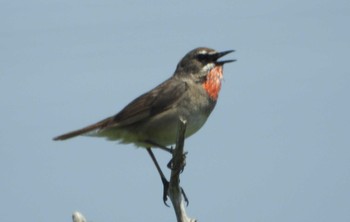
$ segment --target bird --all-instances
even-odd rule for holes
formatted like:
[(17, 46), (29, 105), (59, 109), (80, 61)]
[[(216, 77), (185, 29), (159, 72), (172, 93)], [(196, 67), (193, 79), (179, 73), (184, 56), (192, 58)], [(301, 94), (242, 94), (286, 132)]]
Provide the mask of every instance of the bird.
[(218, 51), (205, 47), (198, 47), (188, 52), (178, 63), (172, 76), (154, 88), (138, 97), (132, 101), (116, 114), (88, 126), (63, 134), (52, 139), (55, 140), (65, 140), (81, 135), (86, 136), (101, 137), (113, 141), (118, 141), (125, 144), (131, 143), (139, 147), (145, 148), (152, 159), (159, 173), (164, 186), (163, 195), (163, 200), (166, 206), (168, 182), (160, 168), (151, 148), (159, 148), (171, 152), (171, 150), (168, 146), (176, 143), (177, 130), (179, 118), (185, 119), (187, 123), (185, 136), (186, 138), (197, 132), (205, 123), (215, 107), (217, 102), (223, 79), (223, 65), (237, 60), (219, 60), (224, 56), (235, 51), (234, 50)]

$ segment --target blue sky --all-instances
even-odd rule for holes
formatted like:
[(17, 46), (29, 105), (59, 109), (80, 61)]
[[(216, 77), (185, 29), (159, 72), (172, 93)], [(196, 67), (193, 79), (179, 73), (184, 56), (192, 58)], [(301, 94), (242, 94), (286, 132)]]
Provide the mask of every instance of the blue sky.
[[(155, 1), (15, 1), (1, 2), (0, 13), (0, 102), (1, 106), (0, 147), (0, 221), (71, 221), (71, 212), (79, 210), (91, 221), (175, 221), (175, 216), (171, 208), (166, 208), (162, 202), (162, 186), (152, 162), (144, 150), (99, 139), (82, 137), (63, 142), (55, 142), (50, 139), (58, 134), (84, 126), (116, 113), (130, 101), (172, 75), (177, 63), (185, 53), (198, 46), (205, 46), (221, 50), (236, 49), (235, 53), (227, 57), (239, 61), (225, 66), (225, 77), (218, 104), (205, 126), (194, 136), (186, 140), (185, 149), (189, 151), (186, 168), (181, 181), (190, 200), (188, 215), (203, 221), (350, 221), (350, 153), (349, 130), (350, 120), (349, 90), (350, 6), (349, 1), (189, 1), (177, 2)], [(155, 151), (166, 174), (171, 173), (165, 168), (170, 156), (160, 151)]]

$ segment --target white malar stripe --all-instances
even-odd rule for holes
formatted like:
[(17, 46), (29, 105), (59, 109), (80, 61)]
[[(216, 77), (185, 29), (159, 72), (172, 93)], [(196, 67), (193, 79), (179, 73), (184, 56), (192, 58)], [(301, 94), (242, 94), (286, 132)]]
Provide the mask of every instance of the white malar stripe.
[(213, 63), (209, 63), (205, 65), (202, 69), (203, 72), (208, 72), (215, 67), (215, 64)]

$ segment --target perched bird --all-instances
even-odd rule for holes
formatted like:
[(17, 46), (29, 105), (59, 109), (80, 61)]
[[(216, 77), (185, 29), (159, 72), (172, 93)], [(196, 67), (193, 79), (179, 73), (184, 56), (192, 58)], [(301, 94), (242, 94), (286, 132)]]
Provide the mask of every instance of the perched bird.
[(179, 62), (173, 75), (168, 79), (153, 89), (136, 98), (117, 114), (89, 126), (55, 137), (54, 140), (64, 140), (81, 135), (103, 137), (109, 140), (117, 140), (123, 143), (132, 143), (139, 147), (146, 148), (157, 168), (162, 180), (164, 186), (163, 199), (165, 203), (167, 199), (167, 187), (168, 183), (155, 158), (151, 148), (160, 148), (169, 151), (168, 145), (175, 144), (176, 140), (178, 122), (180, 117), (187, 121), (187, 125), (185, 137), (189, 137), (195, 133), (203, 126), (216, 104), (223, 77), (223, 64), (236, 61), (234, 60), (218, 60), (223, 56), (234, 51), (234, 50), (219, 52), (211, 48), (200, 47), (188, 52)]

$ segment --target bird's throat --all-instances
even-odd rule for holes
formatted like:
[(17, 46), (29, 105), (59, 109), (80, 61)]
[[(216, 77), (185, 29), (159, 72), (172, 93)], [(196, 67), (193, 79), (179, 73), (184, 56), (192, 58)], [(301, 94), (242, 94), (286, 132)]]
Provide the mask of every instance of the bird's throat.
[(202, 85), (204, 89), (205, 89), (209, 96), (212, 100), (217, 100), (219, 92), (221, 88), (221, 82), (223, 78), (223, 66), (221, 65), (217, 66), (216, 66), (210, 70), (206, 78), (206, 80)]

